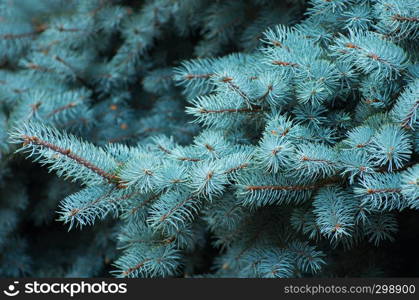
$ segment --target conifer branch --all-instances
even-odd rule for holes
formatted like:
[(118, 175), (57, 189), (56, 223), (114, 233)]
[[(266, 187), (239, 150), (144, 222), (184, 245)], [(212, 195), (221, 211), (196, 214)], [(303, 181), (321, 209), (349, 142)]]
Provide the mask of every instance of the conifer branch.
[(259, 113), (263, 111), (263, 108), (255, 105), (249, 108), (228, 109), (210, 110), (202, 108), (198, 111), (203, 114), (208, 114), (227, 113)]
[(116, 176), (112, 174), (108, 173), (81, 157), (71, 151), (71, 149), (65, 149), (58, 146), (50, 143), (46, 141), (42, 140), (35, 136), (22, 135), (21, 137), (24, 145), (31, 144), (41, 146), (49, 149), (55, 152), (65, 156), (71, 159), (107, 180), (109, 183), (120, 185), (120, 179)]

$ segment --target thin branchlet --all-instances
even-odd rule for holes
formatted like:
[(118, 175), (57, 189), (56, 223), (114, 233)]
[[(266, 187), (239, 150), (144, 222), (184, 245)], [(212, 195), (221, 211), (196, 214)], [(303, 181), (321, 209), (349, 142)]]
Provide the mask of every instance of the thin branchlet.
[(30, 144), (39, 146), (47, 148), (51, 150), (67, 157), (90, 170), (100, 176), (106, 180), (111, 184), (116, 184), (119, 188), (123, 188), (124, 186), (118, 176), (109, 173), (101, 169), (90, 162), (86, 160), (82, 157), (72, 152), (71, 149), (65, 149), (53, 144), (43, 140), (35, 136), (22, 135), (23, 144), (25, 145)]

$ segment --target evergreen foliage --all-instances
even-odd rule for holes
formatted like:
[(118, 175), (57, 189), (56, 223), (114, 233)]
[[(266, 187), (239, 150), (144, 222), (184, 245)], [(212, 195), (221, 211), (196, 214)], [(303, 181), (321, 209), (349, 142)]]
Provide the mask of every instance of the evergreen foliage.
[[(41, 276), (84, 277), (113, 275), (119, 277), (252, 277), (275, 278), (315, 276), (374, 276), (378, 270), (386, 271), (386, 264), (371, 258), (386, 245), (405, 233), (398, 230), (402, 212), (419, 210), (419, 67), (418, 63), (419, 2), (414, 0), (308, 0), (265, 1), (151, 0), (147, 1), (91, 0), (0, 0), (0, 276)], [(46, 250), (31, 239), (31, 227), (52, 229), (44, 234), (48, 240), (66, 240), (65, 249)], [(42, 170), (23, 161), (24, 156), (43, 165)], [(57, 221), (67, 224), (68, 233), (59, 232)], [(344, 268), (349, 260), (359, 269)], [(44, 169), (58, 176), (47, 175)]]

